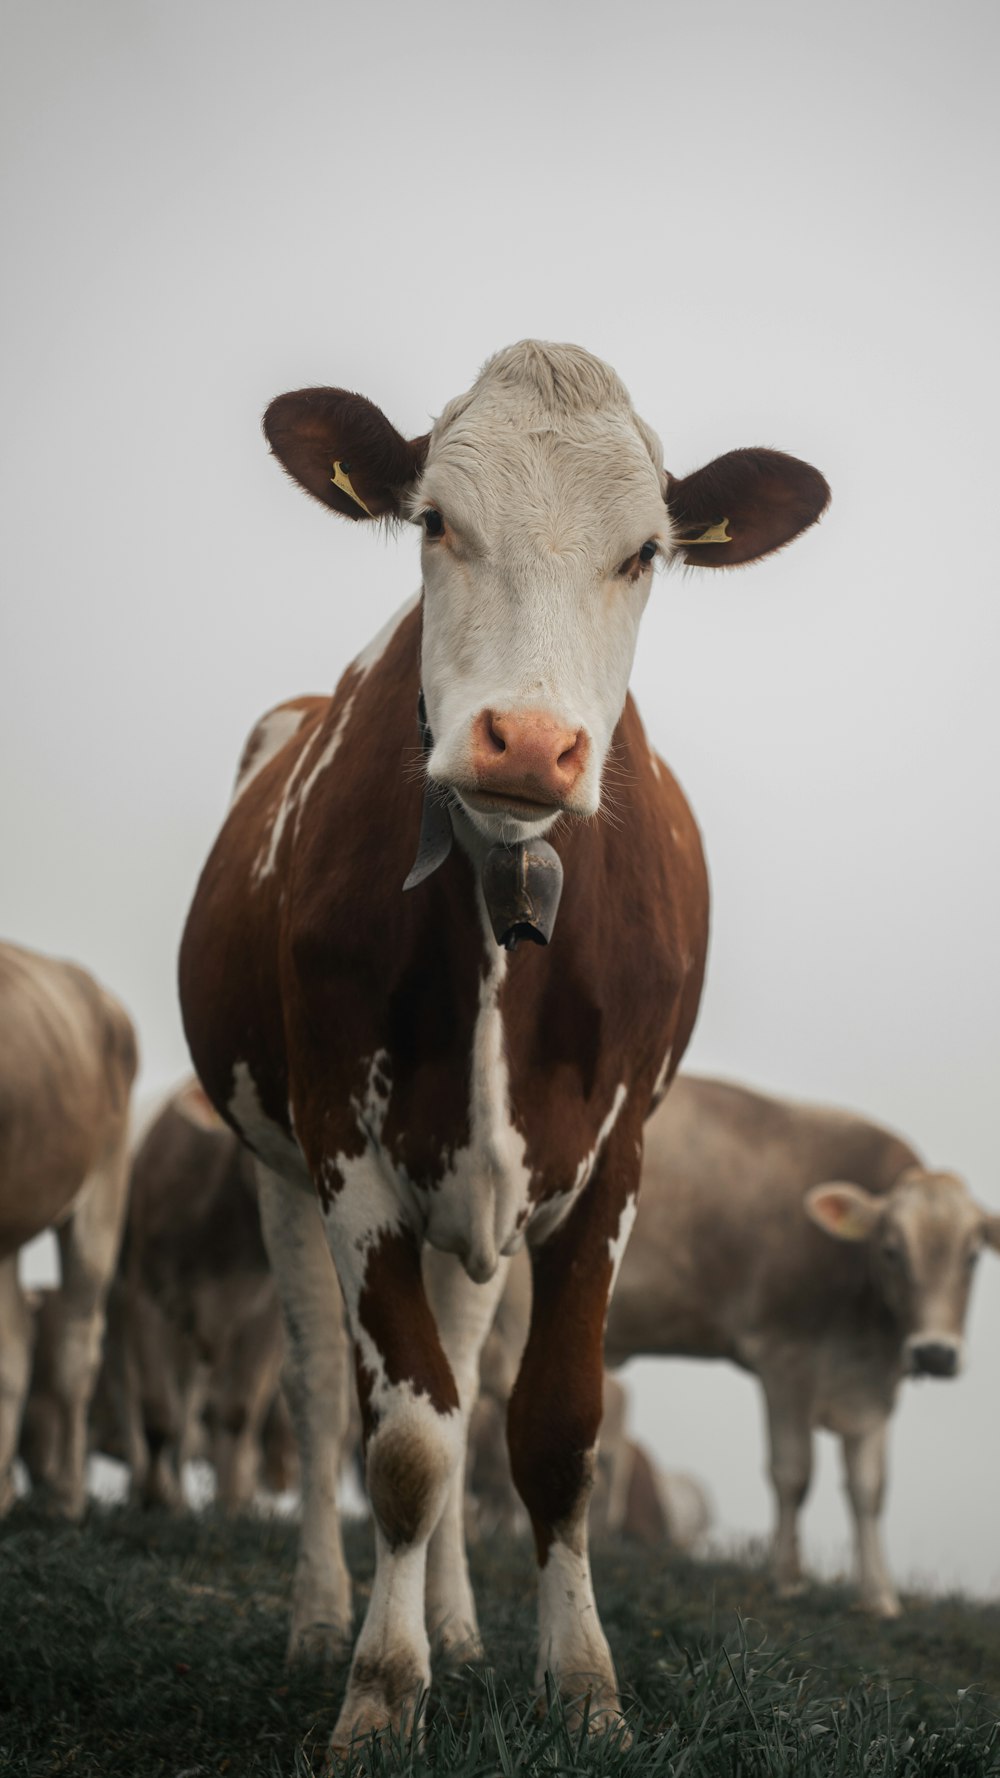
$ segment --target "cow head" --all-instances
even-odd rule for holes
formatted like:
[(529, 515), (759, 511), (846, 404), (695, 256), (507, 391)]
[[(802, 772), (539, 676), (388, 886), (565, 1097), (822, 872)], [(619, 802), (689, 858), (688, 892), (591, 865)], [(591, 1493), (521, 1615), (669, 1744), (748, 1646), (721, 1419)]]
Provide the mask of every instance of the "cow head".
[(788, 542), (819, 517), (829, 499), (826, 482), (810, 465), (769, 450), (735, 451), (680, 480), (664, 472), (659, 440), (637, 415), (615, 372), (580, 348), (525, 341), (490, 360), (469, 392), (448, 405), (429, 434), (407, 442), (371, 402), (342, 390), (312, 389), (281, 396), (268, 407), (263, 426), (274, 453), (308, 492), (350, 519), (410, 519), (422, 532), (424, 594), (422, 676), (431, 746), (427, 766), (429, 780), (460, 802), (473, 825), (489, 840), (538, 838), (560, 813), (593, 817), (600, 805), (603, 770), (625, 698), (641, 618), (657, 559), (715, 568), (753, 561)]
[(969, 1295), (975, 1265), (984, 1246), (1000, 1249), (1000, 1217), (989, 1215), (975, 1204), (962, 1181), (954, 1175), (908, 1168), (886, 1196), (874, 1196), (852, 1184), (834, 1182), (813, 1187), (805, 1196), (806, 1212), (821, 1229), (841, 1240), (867, 1243), (874, 1273), (885, 1300), (905, 1335), (904, 1352), (910, 1374), (953, 1377), (961, 1370)]

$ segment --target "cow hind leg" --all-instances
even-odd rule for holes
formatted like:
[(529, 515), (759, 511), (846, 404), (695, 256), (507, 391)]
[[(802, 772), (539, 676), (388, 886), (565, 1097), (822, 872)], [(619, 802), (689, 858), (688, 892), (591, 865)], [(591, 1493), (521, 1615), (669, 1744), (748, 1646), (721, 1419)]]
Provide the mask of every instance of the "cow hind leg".
[(285, 1382), (297, 1439), (301, 1469), (302, 1514), (288, 1653), (290, 1658), (342, 1659), (349, 1642), (352, 1618), (350, 1578), (344, 1557), (336, 1495), (348, 1422), (349, 1355), (340, 1290), (326, 1240), (315, 1189), (304, 1173), (301, 1183), (289, 1182), (257, 1163), (257, 1176), (262, 1228), (281, 1303), (287, 1343)]
[(425, 1248), (423, 1258), (424, 1279), (438, 1331), (458, 1389), (461, 1417), (461, 1458), (453, 1473), (444, 1508), (430, 1540), (427, 1565), (426, 1602), (427, 1625), (435, 1651), (448, 1660), (473, 1659), (483, 1654), (475, 1605), (469, 1578), (465, 1537), (465, 1456), (469, 1419), (478, 1391), (480, 1351), (489, 1332), (506, 1279), (508, 1264), (502, 1261), (492, 1279), (483, 1285), (472, 1282), (456, 1258)]
[(229, 1343), (216, 1383), (216, 1428), (213, 1451), (217, 1482), (217, 1500), (225, 1512), (236, 1513), (250, 1509), (261, 1474), (263, 1425), (277, 1390), (283, 1361), (283, 1345), (278, 1304), (273, 1297), (242, 1323)]
[(862, 1607), (877, 1616), (888, 1619), (900, 1616), (901, 1608), (888, 1568), (882, 1545), (879, 1522), (884, 1500), (886, 1472), (886, 1421), (880, 1421), (859, 1434), (843, 1436), (843, 1450), (846, 1488), (854, 1522), (856, 1569)]
[(0, 1261), (0, 1517), (8, 1511), (16, 1496), (13, 1468), (29, 1379), (33, 1334), (32, 1317), (19, 1283), (17, 1272), (17, 1252)]
[(127, 1127), (123, 1130), (81, 1190), (69, 1219), (57, 1229), (62, 1276), (59, 1323), (54, 1355), (53, 1386), (62, 1419), (62, 1462), (50, 1492), (54, 1509), (70, 1519), (79, 1519), (84, 1512), (88, 1412), (99, 1369), (105, 1329), (105, 1306), (119, 1252), (127, 1199), (128, 1165)]
[(162, 1506), (176, 1511), (184, 1504), (181, 1484), (183, 1413), (181, 1371), (184, 1361), (180, 1342), (159, 1305), (140, 1285), (131, 1285), (127, 1311), (129, 1406), (128, 1441), (132, 1497), (146, 1507)]

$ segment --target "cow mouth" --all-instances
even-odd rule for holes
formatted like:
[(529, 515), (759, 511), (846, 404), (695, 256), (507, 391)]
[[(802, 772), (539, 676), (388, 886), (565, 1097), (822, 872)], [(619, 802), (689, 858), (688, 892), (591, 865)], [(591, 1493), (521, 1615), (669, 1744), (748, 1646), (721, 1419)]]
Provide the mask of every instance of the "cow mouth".
[(516, 794), (489, 791), (476, 787), (456, 786), (454, 790), (464, 804), (477, 813), (496, 816), (500, 815), (526, 822), (534, 822), (553, 819), (564, 811), (560, 804), (548, 802), (520, 793)]

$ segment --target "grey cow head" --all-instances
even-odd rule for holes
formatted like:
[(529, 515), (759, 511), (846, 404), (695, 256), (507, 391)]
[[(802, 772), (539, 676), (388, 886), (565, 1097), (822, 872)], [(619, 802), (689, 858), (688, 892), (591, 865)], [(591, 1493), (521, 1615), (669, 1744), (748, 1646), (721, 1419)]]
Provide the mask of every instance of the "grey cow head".
[(885, 1196), (874, 1195), (853, 1184), (836, 1181), (813, 1187), (805, 1196), (806, 1213), (826, 1233), (838, 1239), (867, 1245), (873, 1275), (885, 1300), (904, 1333), (904, 1352), (910, 1374), (954, 1377), (962, 1368), (966, 1317), (975, 1265), (984, 1246), (1000, 1249), (1000, 1217), (989, 1214), (975, 1203), (962, 1180), (953, 1174), (909, 1167)]

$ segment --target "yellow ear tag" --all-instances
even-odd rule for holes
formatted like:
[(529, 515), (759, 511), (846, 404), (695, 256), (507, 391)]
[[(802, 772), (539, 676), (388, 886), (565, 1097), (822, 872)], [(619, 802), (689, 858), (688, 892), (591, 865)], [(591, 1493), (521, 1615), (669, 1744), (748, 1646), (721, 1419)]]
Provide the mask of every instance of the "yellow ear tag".
[(349, 498), (355, 502), (367, 516), (374, 518), (368, 507), (354, 489), (347, 471), (347, 466), (339, 461), (334, 461), (333, 466), (334, 473), (331, 479), (334, 485), (347, 494)]
[(734, 541), (727, 530), (729, 519), (725, 517), (721, 522), (711, 527), (698, 537), (680, 540), (679, 547), (686, 548), (698, 545), (726, 543)]

